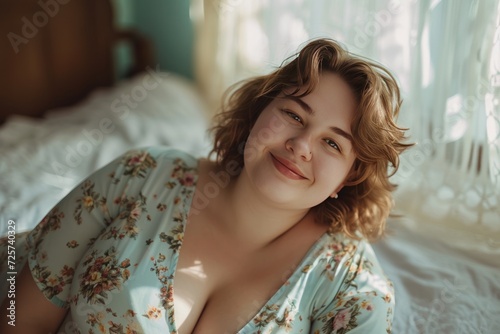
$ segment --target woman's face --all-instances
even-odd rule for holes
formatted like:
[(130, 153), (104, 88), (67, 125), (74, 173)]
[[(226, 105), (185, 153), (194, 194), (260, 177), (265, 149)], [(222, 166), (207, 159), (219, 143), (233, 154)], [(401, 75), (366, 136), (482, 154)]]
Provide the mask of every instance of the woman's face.
[(300, 98), (280, 96), (273, 100), (262, 112), (251, 131), (245, 147), (245, 157), (244, 172), (256, 190), (269, 201), (281, 206), (299, 209), (308, 209), (322, 202), (330, 196), (335, 196), (342, 187), (355, 159), (350, 128), (356, 107), (355, 98), (350, 88), (342, 78), (333, 73), (326, 72), (321, 75), (319, 83), (309, 95)]

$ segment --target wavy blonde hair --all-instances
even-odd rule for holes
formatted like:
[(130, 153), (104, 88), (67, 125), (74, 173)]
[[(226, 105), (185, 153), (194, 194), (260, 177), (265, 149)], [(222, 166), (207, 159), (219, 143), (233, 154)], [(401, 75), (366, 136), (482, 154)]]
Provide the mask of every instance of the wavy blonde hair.
[[(351, 132), (354, 139), (353, 146), (356, 158), (345, 184), (337, 199), (329, 198), (313, 208), (317, 220), (330, 225), (330, 232), (335, 233), (341, 231), (354, 238), (363, 237), (373, 241), (383, 234), (386, 220), (393, 206), (392, 193), (396, 186), (389, 181), (389, 177), (398, 170), (399, 162), (399, 155), (412, 144), (404, 144), (406, 129), (398, 127), (395, 121), (402, 103), (399, 88), (392, 74), (381, 65), (370, 60), (352, 54), (331, 39), (318, 39), (310, 42), (298, 53), (288, 59), (272, 73), (247, 80), (231, 87), (226, 93), (221, 113), (216, 116), (217, 125), (212, 128), (214, 136), (214, 145), (211, 153), (215, 154), (220, 168), (236, 161), (241, 168), (244, 164), (243, 152), (246, 141), (252, 128), (263, 109), (280, 94), (292, 95), (302, 97), (313, 91), (319, 80), (321, 74), (326, 71), (339, 75), (351, 88), (356, 99), (357, 107), (351, 126)], [(389, 173), (389, 163), (394, 169)]]

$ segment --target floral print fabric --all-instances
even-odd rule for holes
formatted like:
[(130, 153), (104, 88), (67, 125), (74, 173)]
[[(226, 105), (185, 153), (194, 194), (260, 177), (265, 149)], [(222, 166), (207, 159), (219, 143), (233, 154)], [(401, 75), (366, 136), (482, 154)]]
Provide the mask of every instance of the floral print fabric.
[[(164, 147), (156, 147), (140, 150), (130, 151), (87, 178), (48, 213), (27, 238), (30, 250), (28, 261), (34, 278), (41, 291), (53, 304), (71, 309), (59, 330), (66, 333), (176, 333), (173, 292), (176, 264), (181, 251), (184, 231), (197, 180), (197, 160), (190, 155)], [(394, 306), (393, 287), (383, 273), (369, 245), (363, 241), (354, 241), (339, 234), (333, 235), (325, 234), (316, 243), (285, 283), (275, 294), (238, 333), (390, 333)]]

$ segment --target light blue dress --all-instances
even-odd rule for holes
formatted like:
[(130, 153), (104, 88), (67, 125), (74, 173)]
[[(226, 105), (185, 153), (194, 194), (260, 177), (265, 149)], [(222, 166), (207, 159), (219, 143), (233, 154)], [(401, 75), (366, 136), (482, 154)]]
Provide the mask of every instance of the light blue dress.
[[(173, 286), (179, 254), (182, 250), (183, 235), (197, 180), (197, 160), (188, 154), (164, 147), (131, 151), (115, 160), (86, 179), (63, 199), (28, 236), (29, 253), (28, 260), (33, 276), (43, 294), (54, 304), (71, 309), (59, 330), (65, 333), (177, 333), (174, 314)], [(340, 234), (324, 234), (312, 247), (288, 279), (267, 303), (260, 308), (249, 322), (241, 325), (240, 333), (391, 333), (394, 302), (393, 287), (383, 273), (370, 245), (364, 241), (354, 241)]]

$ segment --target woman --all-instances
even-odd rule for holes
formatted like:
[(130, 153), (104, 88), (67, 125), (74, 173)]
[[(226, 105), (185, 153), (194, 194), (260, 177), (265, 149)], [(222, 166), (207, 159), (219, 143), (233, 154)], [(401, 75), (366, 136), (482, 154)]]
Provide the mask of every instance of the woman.
[(397, 170), (399, 154), (406, 148), (404, 133), (394, 122), (401, 104), (398, 87), (393, 77), (380, 65), (351, 55), (332, 40), (319, 39), (307, 44), (297, 56), (271, 74), (248, 80), (232, 92), (215, 128), (214, 160), (194, 158), (184, 153), (162, 147), (131, 151), (90, 176), (55, 207), (28, 237), (32, 248), (28, 263), (17, 280), (16, 327), (2, 325), (2, 332), (36, 333), (59, 332), (96, 333), (165, 333), (390, 333), (395, 299), (391, 283), (384, 275), (367, 241), (381, 236), (391, 205), (391, 192), (394, 187), (388, 180), (389, 163)]

